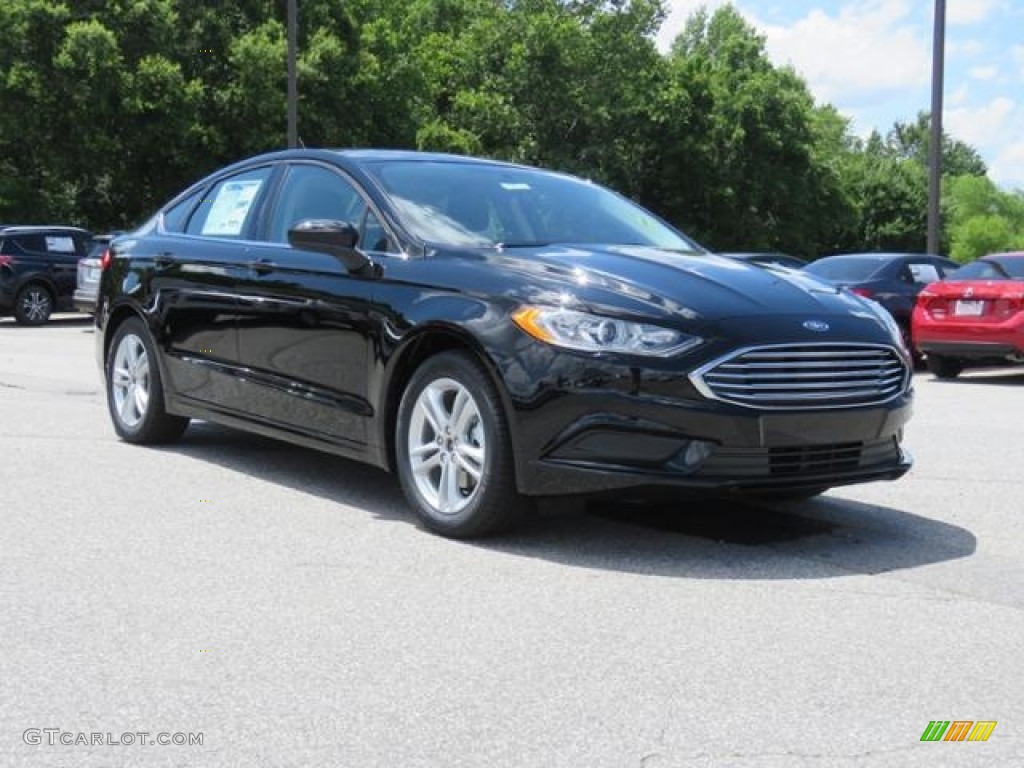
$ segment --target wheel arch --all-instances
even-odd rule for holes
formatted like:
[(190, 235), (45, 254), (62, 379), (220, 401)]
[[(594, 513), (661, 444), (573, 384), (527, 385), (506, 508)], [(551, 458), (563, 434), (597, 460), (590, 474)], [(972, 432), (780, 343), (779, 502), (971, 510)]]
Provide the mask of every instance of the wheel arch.
[(514, 421), (511, 417), (511, 399), (494, 360), (488, 355), (481, 344), (468, 332), (456, 326), (444, 325), (432, 325), (417, 330), (394, 352), (385, 372), (381, 410), (382, 418), (378, 419), (378, 438), (382, 451), (381, 457), (388, 471), (396, 471), (395, 432), (401, 398), (415, 371), (427, 360), (439, 354), (450, 351), (462, 351), (470, 355), (481, 367), (494, 387), (505, 413), (510, 435), (514, 435)]

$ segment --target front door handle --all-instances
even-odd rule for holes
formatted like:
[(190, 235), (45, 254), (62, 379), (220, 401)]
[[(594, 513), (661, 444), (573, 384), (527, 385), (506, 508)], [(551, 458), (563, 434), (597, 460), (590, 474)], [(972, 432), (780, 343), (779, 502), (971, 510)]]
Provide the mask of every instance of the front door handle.
[(271, 260), (263, 258), (259, 258), (248, 262), (248, 267), (256, 273), (259, 274), (266, 274), (276, 269), (276, 264)]
[(154, 263), (158, 269), (166, 269), (172, 266), (176, 261), (176, 260), (171, 252), (163, 252), (158, 254), (154, 258)]

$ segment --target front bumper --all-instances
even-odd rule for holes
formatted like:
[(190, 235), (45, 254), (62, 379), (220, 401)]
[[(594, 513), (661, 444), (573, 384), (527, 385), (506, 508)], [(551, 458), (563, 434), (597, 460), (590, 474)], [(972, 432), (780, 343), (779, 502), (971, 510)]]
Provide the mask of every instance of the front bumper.
[(588, 493), (646, 486), (665, 486), (709, 490), (744, 491), (793, 490), (836, 486), (902, 477), (912, 466), (912, 459), (902, 446), (903, 429), (912, 412), (911, 397), (905, 394), (889, 406), (824, 413), (819, 411), (762, 414), (740, 413), (727, 406), (670, 407), (648, 402), (634, 402), (628, 414), (610, 410), (584, 415), (518, 467), (519, 490), (531, 496)]
[[(808, 399), (799, 406), (764, 408), (704, 395), (689, 375), (719, 356), (710, 349), (705, 358), (683, 365), (681, 361), (651, 360), (648, 367), (625, 367), (590, 359), (583, 364), (565, 355), (535, 356), (543, 365), (544, 375), (511, 377), (511, 423), (518, 487), (526, 495), (585, 494), (657, 486), (720, 491), (793, 491), (899, 478), (911, 468), (912, 458), (902, 447), (904, 428), (912, 415), (913, 393), (907, 359), (905, 383), (888, 398), (865, 404), (827, 407)], [(516, 392), (514, 381), (532, 381), (533, 388)]]

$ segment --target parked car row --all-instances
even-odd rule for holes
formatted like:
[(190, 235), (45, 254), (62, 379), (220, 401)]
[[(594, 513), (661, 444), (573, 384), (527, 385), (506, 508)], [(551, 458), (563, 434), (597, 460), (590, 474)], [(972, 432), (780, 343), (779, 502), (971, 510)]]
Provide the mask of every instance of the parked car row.
[(65, 226), (0, 226), (0, 315), (12, 315), (20, 325), (44, 325), (54, 312), (79, 310), (91, 314), (95, 308), (100, 263), (113, 234), (96, 236), (84, 229)]
[(1024, 363), (1024, 252), (991, 254), (963, 266), (937, 255), (904, 253), (856, 253), (827, 256), (810, 263), (802, 262), (794, 257), (771, 252), (719, 254), (763, 266), (796, 268), (883, 306), (894, 318), (916, 362), (923, 362), (938, 378), (954, 378), (971, 365)]

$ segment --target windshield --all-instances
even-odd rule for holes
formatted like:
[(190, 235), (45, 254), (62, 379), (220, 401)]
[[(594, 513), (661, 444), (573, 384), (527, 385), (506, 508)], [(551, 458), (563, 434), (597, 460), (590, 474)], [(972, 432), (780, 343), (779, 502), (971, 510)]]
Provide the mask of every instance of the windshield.
[(973, 279), (986, 280), (1024, 279), (1024, 258), (996, 258), (990, 257), (977, 260), (962, 267), (948, 276), (947, 280), (969, 280)]
[(854, 257), (850, 258), (833, 259), (828, 258), (814, 262), (805, 267), (804, 271), (829, 280), (839, 282), (861, 282), (869, 279), (885, 265), (881, 259), (874, 257)]
[(632, 244), (684, 251), (703, 250), (643, 209), (620, 196), (597, 185), (565, 175), (532, 169), (470, 163), (435, 161), (387, 161), (371, 164), (368, 168), (394, 202), (404, 224), (423, 241), (460, 246), (522, 247), (558, 243)]

